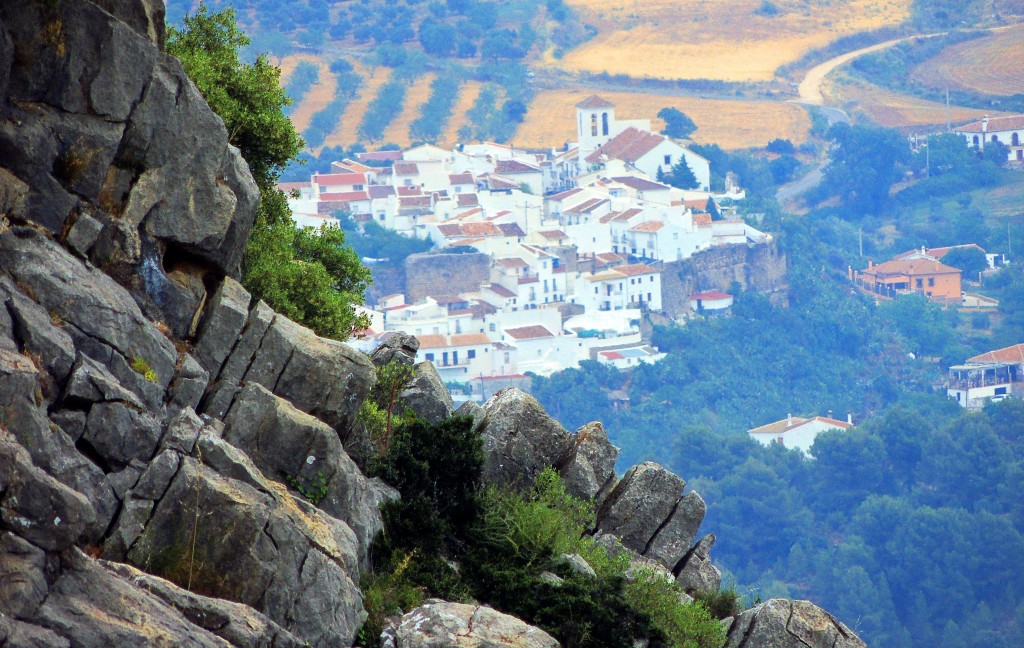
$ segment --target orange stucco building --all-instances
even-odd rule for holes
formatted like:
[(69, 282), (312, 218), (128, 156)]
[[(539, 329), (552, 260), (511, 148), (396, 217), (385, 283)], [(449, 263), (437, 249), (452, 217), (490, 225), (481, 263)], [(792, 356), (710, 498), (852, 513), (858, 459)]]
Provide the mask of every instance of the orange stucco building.
[(899, 259), (885, 262), (875, 265), (869, 263), (869, 267), (856, 276), (856, 282), (869, 291), (883, 295), (893, 296), (910, 292), (918, 292), (936, 300), (949, 301), (958, 301), (962, 298), (961, 271), (927, 256), (920, 256), (916, 258)]

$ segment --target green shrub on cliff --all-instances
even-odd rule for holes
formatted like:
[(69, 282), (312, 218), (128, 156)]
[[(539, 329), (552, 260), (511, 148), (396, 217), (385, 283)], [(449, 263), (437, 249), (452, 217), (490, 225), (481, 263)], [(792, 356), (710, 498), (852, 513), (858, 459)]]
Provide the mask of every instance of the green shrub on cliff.
[(210, 13), (203, 4), (196, 13), (185, 17), (183, 29), (168, 26), (167, 52), (180, 59), (187, 73), (211, 107), (224, 121), (231, 143), (240, 149), (260, 190), (261, 198), (255, 223), (242, 261), (242, 283), (256, 299), (263, 299), (277, 311), (313, 329), (317, 334), (342, 340), (369, 323), (355, 313), (354, 306), (361, 304), (371, 275), (351, 249), (345, 245), (344, 233), (327, 230), (320, 233), (296, 230), (284, 194), (274, 188), (281, 171), (302, 150), (302, 140), (283, 111), (292, 102), (279, 84), (280, 71), (261, 56), (249, 65), (240, 61), (239, 50), (251, 41), (238, 28), (233, 9)]

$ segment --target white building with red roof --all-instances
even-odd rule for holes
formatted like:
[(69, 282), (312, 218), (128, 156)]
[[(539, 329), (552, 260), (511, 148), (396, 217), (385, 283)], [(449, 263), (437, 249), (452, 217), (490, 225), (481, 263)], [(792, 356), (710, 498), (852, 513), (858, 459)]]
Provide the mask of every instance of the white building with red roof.
[(827, 417), (817, 416), (806, 418), (789, 415), (784, 419), (748, 430), (750, 437), (762, 445), (767, 446), (777, 443), (788, 449), (797, 449), (810, 457), (810, 449), (817, 435), (825, 431), (834, 430), (844, 431), (853, 427), (852, 416), (847, 416), (847, 422), (831, 418), (831, 411)]
[(661, 271), (649, 265), (643, 264), (628, 264), (594, 273), (582, 273), (575, 282), (576, 289), (571, 301), (584, 307), (586, 312), (599, 311), (615, 311), (644, 306), (654, 311), (661, 311), (662, 304)]
[(986, 116), (981, 120), (977, 121), (955, 128), (954, 132), (964, 137), (969, 147), (984, 151), (986, 143), (998, 142), (1008, 146), (1008, 161), (1024, 162), (1024, 115), (1011, 116), (990, 118)]
[(956, 399), (960, 406), (966, 408), (979, 408), (991, 401), (999, 401), (1009, 397), (1019, 398), (1024, 397), (1024, 343), (1023, 343), (973, 356), (963, 364), (950, 366), (947, 387), (947, 396), (952, 399)]

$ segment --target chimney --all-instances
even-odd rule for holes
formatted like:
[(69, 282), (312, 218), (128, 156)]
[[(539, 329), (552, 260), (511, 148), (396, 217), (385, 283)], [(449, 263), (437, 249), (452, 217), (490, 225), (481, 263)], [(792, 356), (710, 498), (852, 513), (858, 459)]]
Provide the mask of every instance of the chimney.
[(852, 412), (848, 412), (847, 419), (847, 423), (851, 425), (853, 424), (852, 417)]
[(985, 115), (982, 120), (982, 132), (983, 134), (987, 132), (987, 127), (989, 122), (989, 118), (988, 115)]
[(792, 426), (793, 422), (792, 421), (792, 414), (788, 412), (787, 417), (787, 428)]
[(833, 417), (833, 410), (829, 409), (827, 413), (827, 418), (832, 419)]
[(873, 262), (871, 258), (869, 258), (868, 261), (868, 269), (872, 268), (873, 266)]

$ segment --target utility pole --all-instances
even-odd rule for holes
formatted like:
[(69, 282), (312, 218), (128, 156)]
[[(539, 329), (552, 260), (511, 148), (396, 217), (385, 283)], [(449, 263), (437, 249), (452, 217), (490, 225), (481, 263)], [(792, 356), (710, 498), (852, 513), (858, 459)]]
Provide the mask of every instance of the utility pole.
[(863, 235), (862, 226), (858, 227), (859, 248), (859, 252), (861, 259), (864, 256), (863, 251)]
[(946, 127), (948, 133), (951, 129), (950, 105), (949, 100), (949, 92), (948, 85), (945, 89), (946, 109), (946, 114), (947, 120)]

